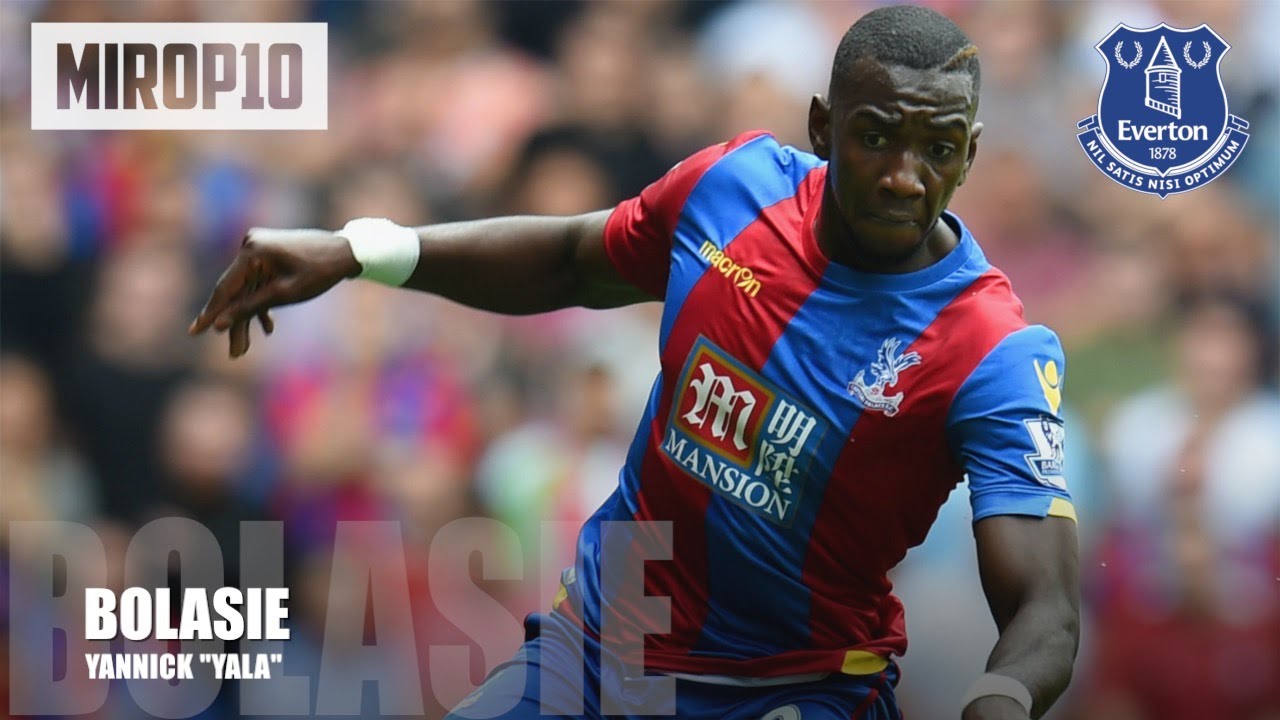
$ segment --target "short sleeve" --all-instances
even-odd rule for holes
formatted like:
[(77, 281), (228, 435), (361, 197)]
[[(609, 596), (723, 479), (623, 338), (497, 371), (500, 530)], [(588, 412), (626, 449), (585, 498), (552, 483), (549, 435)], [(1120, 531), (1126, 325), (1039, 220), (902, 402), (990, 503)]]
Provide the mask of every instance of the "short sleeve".
[(1065, 425), (1060, 414), (1066, 365), (1058, 336), (1043, 326), (1030, 326), (1009, 334), (982, 361), (956, 392), (948, 418), (947, 435), (968, 479), (974, 522), (993, 515), (1064, 516), (1075, 520), (1075, 511), (1066, 485), (1065, 452)]
[(613, 211), (606, 225), (604, 241), (607, 255), (621, 276), (636, 287), (658, 298), (665, 297), (674, 234), (686, 201), (696, 185), (710, 167), (735, 148), (765, 133), (757, 131), (740, 135), (728, 142), (709, 147), (678, 163), (662, 177), (643, 190), (639, 196), (622, 202)]

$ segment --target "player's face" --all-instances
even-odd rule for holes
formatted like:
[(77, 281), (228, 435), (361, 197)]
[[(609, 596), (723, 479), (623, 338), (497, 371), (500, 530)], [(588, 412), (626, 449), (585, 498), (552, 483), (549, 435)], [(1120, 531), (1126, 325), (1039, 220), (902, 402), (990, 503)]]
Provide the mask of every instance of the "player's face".
[(967, 73), (909, 69), (865, 59), (856, 64), (851, 85), (840, 89), (832, 106), (816, 97), (810, 115), (810, 133), (818, 155), (830, 161), (828, 173), (829, 191), (846, 226), (855, 256), (874, 266), (889, 268), (910, 261), (921, 249), (972, 162), (981, 125), (972, 122), (971, 79)]

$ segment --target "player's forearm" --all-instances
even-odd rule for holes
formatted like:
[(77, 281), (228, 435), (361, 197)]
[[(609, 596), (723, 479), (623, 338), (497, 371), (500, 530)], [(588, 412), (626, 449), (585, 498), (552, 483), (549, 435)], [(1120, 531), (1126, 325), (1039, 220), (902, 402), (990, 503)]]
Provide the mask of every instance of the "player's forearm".
[(575, 259), (575, 250), (596, 215), (569, 217), (509, 217), (417, 227), (422, 246), (415, 270), (403, 287), (437, 294), (471, 307), (509, 314), (531, 314), (582, 304), (586, 280)]
[[(1030, 691), (1033, 699), (1033, 718), (1039, 718), (1059, 697), (1069, 685), (1079, 641), (1079, 611), (1069, 600), (1065, 599), (1033, 601), (1023, 604), (1004, 627), (988, 661), (987, 672), (1007, 676), (1019, 681)], [(999, 717), (994, 713), (983, 712), (982, 704), (1010, 703), (1008, 698), (993, 696), (974, 701), (965, 714), (965, 718)]]

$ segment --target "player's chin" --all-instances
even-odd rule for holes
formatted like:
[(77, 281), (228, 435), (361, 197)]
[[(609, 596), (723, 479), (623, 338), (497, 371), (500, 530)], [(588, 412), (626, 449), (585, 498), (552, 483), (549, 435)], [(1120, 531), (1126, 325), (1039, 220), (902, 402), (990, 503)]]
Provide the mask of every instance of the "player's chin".
[(894, 223), (868, 219), (859, 223), (856, 234), (860, 240), (865, 254), (885, 263), (894, 263), (908, 259), (916, 252), (924, 241), (925, 235), (920, 224), (913, 222)]

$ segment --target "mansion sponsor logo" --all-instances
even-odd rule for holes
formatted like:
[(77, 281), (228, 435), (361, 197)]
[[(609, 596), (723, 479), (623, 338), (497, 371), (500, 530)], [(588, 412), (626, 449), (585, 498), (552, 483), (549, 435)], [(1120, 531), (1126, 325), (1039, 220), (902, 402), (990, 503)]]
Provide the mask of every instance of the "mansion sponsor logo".
[(789, 526), (795, 517), (809, 467), (829, 423), (788, 396), (704, 338), (698, 339), (683, 370), (661, 450), (688, 474), (707, 485), (721, 497), (781, 525)]
[(1164, 197), (1199, 187), (1217, 178), (1234, 163), (1248, 140), (1248, 122), (1228, 112), (1226, 95), (1220, 75), (1220, 64), (1230, 46), (1206, 24), (1188, 30), (1161, 25), (1141, 30), (1120, 24), (1095, 46), (1106, 62), (1107, 72), (1099, 99), (1098, 112), (1078, 123), (1078, 140), (1090, 160), (1112, 180), (1131, 189)]
[(711, 267), (718, 271), (732, 282), (739, 289), (745, 294), (753, 298), (757, 295), (761, 288), (761, 282), (754, 277), (754, 272), (751, 268), (740, 265), (721, 250), (712, 241), (705, 241), (699, 250), (699, 254), (709, 262)]
[(327, 25), (323, 23), (32, 23), (31, 92), (32, 129), (40, 130), (247, 130), (252, 129), (327, 130)]

